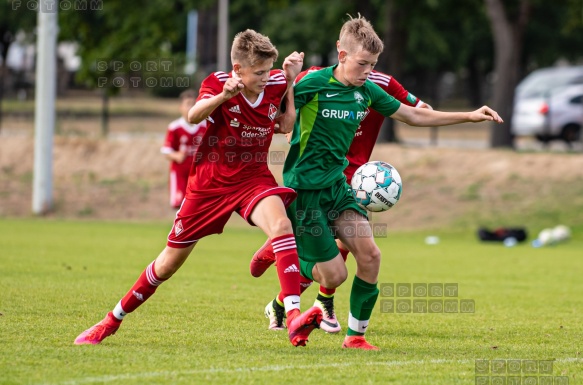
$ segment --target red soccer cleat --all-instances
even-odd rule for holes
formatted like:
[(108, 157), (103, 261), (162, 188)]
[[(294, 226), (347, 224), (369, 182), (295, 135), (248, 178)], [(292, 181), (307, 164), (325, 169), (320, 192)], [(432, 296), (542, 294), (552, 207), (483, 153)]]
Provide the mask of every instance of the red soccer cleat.
[(95, 325), (90, 328), (86, 330), (82, 333), (75, 339), (74, 344), (78, 345), (89, 344), (99, 344), (102, 340), (111, 335), (115, 334), (122, 322), (114, 318), (111, 312), (109, 312), (104, 319)]
[(364, 336), (346, 336), (342, 346), (342, 348), (347, 348), (367, 350), (378, 350), (380, 349), (376, 346), (370, 344), (365, 340)]
[(309, 335), (315, 328), (318, 328), (322, 320), (322, 310), (318, 307), (313, 306), (305, 312), (301, 314), (295, 313), (295, 315), (288, 315), (287, 325), (290, 341), (294, 346), (305, 346)]
[(272, 247), (270, 239), (268, 239), (260, 249), (255, 252), (250, 263), (250, 272), (253, 277), (261, 277), (264, 273), (276, 260), (275, 254)]

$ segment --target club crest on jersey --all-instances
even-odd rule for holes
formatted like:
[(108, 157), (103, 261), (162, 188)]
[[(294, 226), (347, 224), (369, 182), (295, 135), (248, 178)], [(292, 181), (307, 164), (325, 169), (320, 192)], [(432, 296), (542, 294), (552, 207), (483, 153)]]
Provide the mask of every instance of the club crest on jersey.
[(183, 226), (181, 220), (180, 220), (175, 224), (174, 228), (174, 232), (177, 237), (183, 230)]
[(268, 112), (268, 116), (272, 122), (275, 118), (277, 114), (277, 110), (278, 110), (276, 106), (272, 104), (270, 104)]
[(354, 97), (357, 102), (360, 103), (364, 102), (364, 97), (359, 93), (361, 92), (355, 91), (354, 93)]
[(240, 122), (237, 121), (237, 119), (234, 119), (230, 121), (230, 126), (235, 127), (236, 127), (236, 128), (240, 126)]

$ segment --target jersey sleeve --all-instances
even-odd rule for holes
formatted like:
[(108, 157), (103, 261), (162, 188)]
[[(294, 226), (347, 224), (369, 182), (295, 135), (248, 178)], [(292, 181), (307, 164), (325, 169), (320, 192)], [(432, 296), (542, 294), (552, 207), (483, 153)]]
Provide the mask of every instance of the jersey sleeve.
[(403, 104), (415, 107), (423, 102), (414, 95), (406, 90), (394, 77), (392, 77), (387, 88), (387, 92)]
[(168, 154), (178, 150), (178, 146), (176, 144), (177, 140), (176, 139), (175, 130), (171, 129), (171, 127), (168, 127), (163, 145), (160, 151), (164, 154)]
[(197, 101), (204, 99), (207, 99), (219, 94), (223, 91), (224, 84), (229, 76), (223, 72), (215, 72), (204, 79), (201, 85)]
[(390, 116), (396, 112), (400, 108), (401, 102), (396, 99), (392, 96), (388, 94), (380, 87), (376, 84), (372, 82), (367, 80), (370, 85), (371, 97), (371, 102), (370, 107), (385, 116)]
[(318, 84), (318, 78), (317, 78), (308, 74), (300, 78), (296, 78), (294, 89), (294, 103), (296, 109), (300, 109), (311, 101), (317, 94), (319, 89)]

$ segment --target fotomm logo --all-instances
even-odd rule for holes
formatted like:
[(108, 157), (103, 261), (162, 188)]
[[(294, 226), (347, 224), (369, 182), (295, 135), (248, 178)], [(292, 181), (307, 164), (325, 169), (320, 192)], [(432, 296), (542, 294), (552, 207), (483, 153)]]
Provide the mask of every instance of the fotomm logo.
[(475, 301), (472, 299), (458, 299), (458, 283), (380, 283), (380, 293), (381, 297), (393, 297), (396, 299), (381, 299), (380, 303), (381, 313), (395, 313), (399, 314), (422, 313), (475, 313)]
[(48, 0), (44, 1), (34, 0), (28, 0), (24, 1), (16, 0), (11, 2), (12, 8), (15, 11), (24, 6), (27, 9), (31, 11), (46, 13), (54, 13), (58, 11), (99, 11), (103, 10), (103, 0)]
[(475, 360), (475, 385), (539, 385), (569, 385), (569, 378), (566, 376), (555, 376), (553, 370), (554, 360), (510, 359), (497, 359), (491, 360), (483, 359)]

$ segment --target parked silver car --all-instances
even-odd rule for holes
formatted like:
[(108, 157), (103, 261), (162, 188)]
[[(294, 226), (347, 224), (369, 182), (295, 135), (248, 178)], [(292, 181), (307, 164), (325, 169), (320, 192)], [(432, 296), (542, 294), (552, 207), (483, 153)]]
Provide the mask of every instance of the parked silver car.
[(520, 83), (516, 90), (513, 116), (512, 121), (512, 133), (517, 136), (533, 136), (544, 143), (554, 139), (561, 139), (569, 143), (581, 139), (581, 133), (583, 125), (583, 66), (576, 67), (562, 67), (542, 69), (533, 72)]

